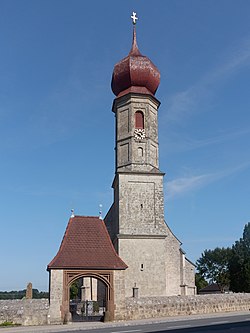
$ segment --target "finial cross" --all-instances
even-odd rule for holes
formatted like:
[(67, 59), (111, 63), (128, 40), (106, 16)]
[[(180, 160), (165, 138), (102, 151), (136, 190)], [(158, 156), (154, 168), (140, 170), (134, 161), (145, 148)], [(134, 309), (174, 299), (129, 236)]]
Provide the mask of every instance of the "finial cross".
[(136, 17), (136, 13), (134, 12), (133, 11), (131, 18), (133, 22), (134, 26), (136, 24), (136, 20), (138, 20), (138, 17)]

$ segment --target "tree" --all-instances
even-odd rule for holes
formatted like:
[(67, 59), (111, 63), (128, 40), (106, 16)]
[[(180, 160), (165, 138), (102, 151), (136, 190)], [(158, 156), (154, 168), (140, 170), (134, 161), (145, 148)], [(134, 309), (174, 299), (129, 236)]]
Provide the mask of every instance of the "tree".
[(225, 287), (230, 285), (230, 280), (229, 263), (232, 253), (232, 248), (220, 248), (218, 247), (213, 250), (205, 250), (200, 259), (197, 260), (197, 271), (204, 279), (209, 281), (209, 283), (217, 283), (221, 291), (224, 292)]
[(195, 284), (197, 288), (198, 293), (201, 289), (202, 289), (206, 287), (208, 284), (208, 283), (203, 277), (200, 273), (196, 273), (195, 276)]
[[(26, 294), (26, 289), (22, 290), (16, 291), (0, 291), (0, 299), (20, 299), (25, 298)], [(37, 289), (32, 289), (33, 297), (34, 299), (49, 298), (49, 293), (47, 292), (39, 292), (39, 290)]]
[(229, 263), (229, 267), (231, 278), (230, 289), (235, 292), (250, 292), (250, 222), (244, 226), (243, 237), (238, 241), (236, 241), (232, 248), (232, 256)]
[(75, 281), (71, 284), (70, 289), (70, 299), (75, 299), (80, 298), (81, 282), (81, 280), (79, 279)]

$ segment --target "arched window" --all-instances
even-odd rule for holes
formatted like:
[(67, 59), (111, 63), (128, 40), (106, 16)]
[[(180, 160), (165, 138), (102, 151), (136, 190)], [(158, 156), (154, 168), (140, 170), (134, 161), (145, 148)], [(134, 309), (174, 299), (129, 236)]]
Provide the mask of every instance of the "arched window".
[(144, 115), (142, 111), (137, 111), (135, 114), (135, 128), (138, 129), (144, 129)]
[(138, 147), (138, 157), (143, 157), (143, 148), (142, 147)]

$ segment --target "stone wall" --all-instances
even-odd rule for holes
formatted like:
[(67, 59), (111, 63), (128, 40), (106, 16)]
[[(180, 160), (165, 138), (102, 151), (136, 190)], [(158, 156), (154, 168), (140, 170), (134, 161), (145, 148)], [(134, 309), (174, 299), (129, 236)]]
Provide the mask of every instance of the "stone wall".
[(44, 325), (48, 323), (49, 300), (45, 299), (24, 299), (22, 300), (0, 300), (0, 324), (6, 321), (12, 322), (16, 324), (27, 325)]
[(250, 294), (215, 294), (213, 295), (180, 296), (163, 297), (141, 298), (126, 298), (126, 311), (122, 317), (122, 319), (131, 320), (172, 316), (183, 315), (201, 314), (240, 311), (250, 311)]
[[(155, 318), (182, 315), (205, 314), (212, 313), (240, 311), (250, 311), (250, 294), (215, 294), (213, 295), (179, 296), (163, 297), (132, 298), (132, 297), (126, 299), (124, 306), (119, 306), (120, 302), (116, 298), (117, 306), (115, 313), (115, 320), (132, 320), (150, 318)], [(46, 299), (36, 299), (26, 300), (0, 300), (0, 323), (7, 321), (23, 325), (42, 325), (49, 324), (48, 316), (49, 308), (49, 301)], [(119, 278), (114, 280), (116, 280), (119, 285)]]

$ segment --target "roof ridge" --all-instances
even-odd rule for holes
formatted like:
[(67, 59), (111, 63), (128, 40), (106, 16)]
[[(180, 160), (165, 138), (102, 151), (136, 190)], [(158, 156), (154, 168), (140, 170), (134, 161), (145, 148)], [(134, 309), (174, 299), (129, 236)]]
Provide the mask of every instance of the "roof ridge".
[(71, 218), (73, 219), (74, 218), (82, 217), (87, 218), (98, 218), (99, 220), (99, 216), (95, 216), (83, 215), (74, 215), (75, 216)]

